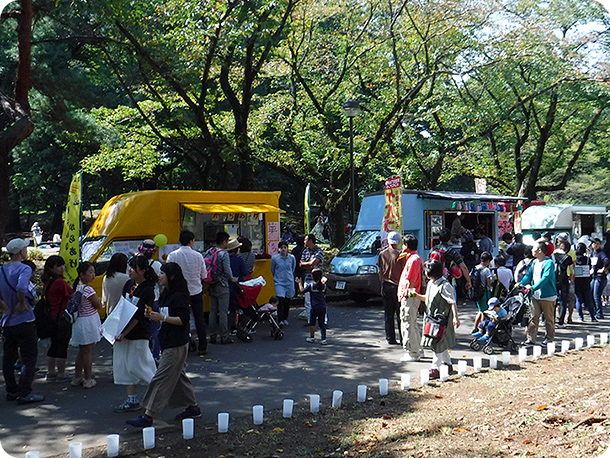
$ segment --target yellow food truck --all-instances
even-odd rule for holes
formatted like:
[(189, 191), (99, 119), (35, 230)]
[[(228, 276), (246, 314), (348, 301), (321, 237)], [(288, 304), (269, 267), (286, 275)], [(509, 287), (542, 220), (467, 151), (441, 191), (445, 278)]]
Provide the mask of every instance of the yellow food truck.
[(270, 257), (277, 252), (280, 238), (280, 213), (284, 213), (279, 207), (280, 192), (199, 191), (165, 190), (151, 190), (118, 195), (107, 201), (81, 244), (81, 260), (95, 263), (97, 276), (92, 286), (101, 294), (101, 283), (113, 253), (121, 252), (130, 257), (138, 252), (138, 247), (144, 239), (151, 239), (160, 234), (167, 236), (167, 244), (158, 249), (158, 259), (164, 261), (169, 253), (179, 247), (179, 234), (182, 229), (191, 230), (195, 235), (195, 249), (203, 253), (214, 243), (217, 232), (222, 231), (228, 232), (232, 237), (245, 236), (252, 242), (252, 251), (256, 256), (253, 277), (263, 276), (267, 283), (259, 295), (258, 302), (263, 303), (275, 294), (271, 269)]

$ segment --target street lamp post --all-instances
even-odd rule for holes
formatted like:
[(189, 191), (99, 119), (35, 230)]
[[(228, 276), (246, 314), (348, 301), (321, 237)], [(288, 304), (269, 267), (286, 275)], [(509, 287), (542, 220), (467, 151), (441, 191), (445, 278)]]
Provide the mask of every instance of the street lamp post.
[(351, 207), (350, 222), (353, 228), (355, 225), (355, 208), (356, 204), (355, 193), (354, 159), (353, 142), (353, 118), (359, 115), (361, 110), (358, 100), (347, 100), (343, 106), (343, 112), (345, 116), (349, 118), (350, 130), (350, 177), (351, 199)]

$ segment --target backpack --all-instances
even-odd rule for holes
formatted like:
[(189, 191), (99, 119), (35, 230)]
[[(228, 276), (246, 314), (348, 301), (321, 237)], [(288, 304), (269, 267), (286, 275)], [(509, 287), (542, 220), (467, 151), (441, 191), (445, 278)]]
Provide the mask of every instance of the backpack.
[(78, 309), (81, 303), (83, 295), (81, 291), (76, 291), (72, 297), (69, 300), (64, 311), (63, 318), (67, 321), (72, 324), (75, 322), (78, 317)]
[[(565, 264), (569, 255), (565, 254), (562, 255), (558, 253), (553, 253), (553, 259), (555, 266), (555, 271), (556, 285), (558, 288), (565, 286), (568, 282), (567, 270), (568, 264)], [(557, 255), (563, 256), (559, 260)]]
[(473, 301), (478, 301), (483, 298), (487, 289), (486, 281), (482, 276), (482, 268), (478, 268), (478, 266), (475, 266), (470, 273), (471, 283), (472, 287), (467, 291), (468, 298)]
[(218, 255), (220, 251), (217, 247), (211, 247), (204, 255), (204, 262), (206, 267), (207, 273), (206, 277), (202, 280), (206, 283), (217, 283), (220, 279), (220, 272), (218, 259)]
[(429, 259), (434, 259), (440, 262), (443, 266), (443, 276), (448, 279), (452, 276), (451, 272), (448, 267), (445, 261), (445, 251), (437, 247), (432, 250), (429, 255)]

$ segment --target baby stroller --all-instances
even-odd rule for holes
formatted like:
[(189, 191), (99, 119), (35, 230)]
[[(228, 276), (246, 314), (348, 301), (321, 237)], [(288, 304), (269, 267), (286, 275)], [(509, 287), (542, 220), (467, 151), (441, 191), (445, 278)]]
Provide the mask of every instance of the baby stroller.
[(274, 316), (274, 312), (267, 310), (261, 310), (257, 303), (257, 298), (262, 288), (266, 283), (262, 276), (245, 282), (239, 283), (242, 291), (238, 294), (237, 299), (240, 309), (237, 311), (238, 315), (238, 326), (237, 337), (244, 342), (250, 342), (252, 339), (252, 334), (254, 334), (259, 323), (265, 321), (269, 323), (271, 335), (275, 340), (283, 340), (284, 334)]
[(507, 314), (506, 318), (498, 322), (489, 339), (484, 341), (479, 338), (475, 338), (470, 342), (470, 348), (477, 352), (482, 349), (485, 354), (490, 355), (494, 353), (493, 343), (514, 353), (518, 352), (519, 346), (515, 341), (512, 336), (513, 327), (521, 322), (526, 308), (524, 305), (525, 297), (523, 292), (519, 291), (515, 294), (516, 287), (509, 294), (507, 298), (500, 306), (506, 310)]

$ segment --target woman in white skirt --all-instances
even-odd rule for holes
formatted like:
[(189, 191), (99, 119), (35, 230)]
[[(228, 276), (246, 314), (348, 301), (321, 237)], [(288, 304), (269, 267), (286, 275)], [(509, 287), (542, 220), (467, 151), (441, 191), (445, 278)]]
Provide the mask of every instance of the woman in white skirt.
[(82, 293), (81, 303), (78, 308), (78, 316), (72, 328), (72, 334), (71, 345), (80, 347), (76, 360), (75, 375), (71, 382), (72, 386), (76, 386), (83, 385), (84, 388), (91, 388), (95, 386), (96, 382), (92, 375), (93, 351), (95, 344), (100, 341), (101, 337), (100, 327), (101, 323), (98, 311), (101, 306), (101, 302), (94, 289), (88, 284), (94, 280), (96, 275), (94, 265), (88, 262), (79, 263), (77, 270), (78, 277), (74, 284), (74, 290)]
[(120, 413), (142, 409), (138, 397), (138, 385), (150, 383), (156, 371), (156, 366), (149, 347), (149, 341), (151, 337), (151, 320), (144, 315), (147, 310), (151, 311), (155, 297), (154, 289), (158, 278), (147, 258), (141, 255), (137, 255), (129, 260), (129, 279), (126, 283), (123, 290), (123, 295), (137, 306), (137, 311), (127, 326), (116, 338), (113, 349), (113, 365), (114, 383), (118, 385), (126, 385), (127, 398), (123, 404), (118, 406), (113, 410)]

